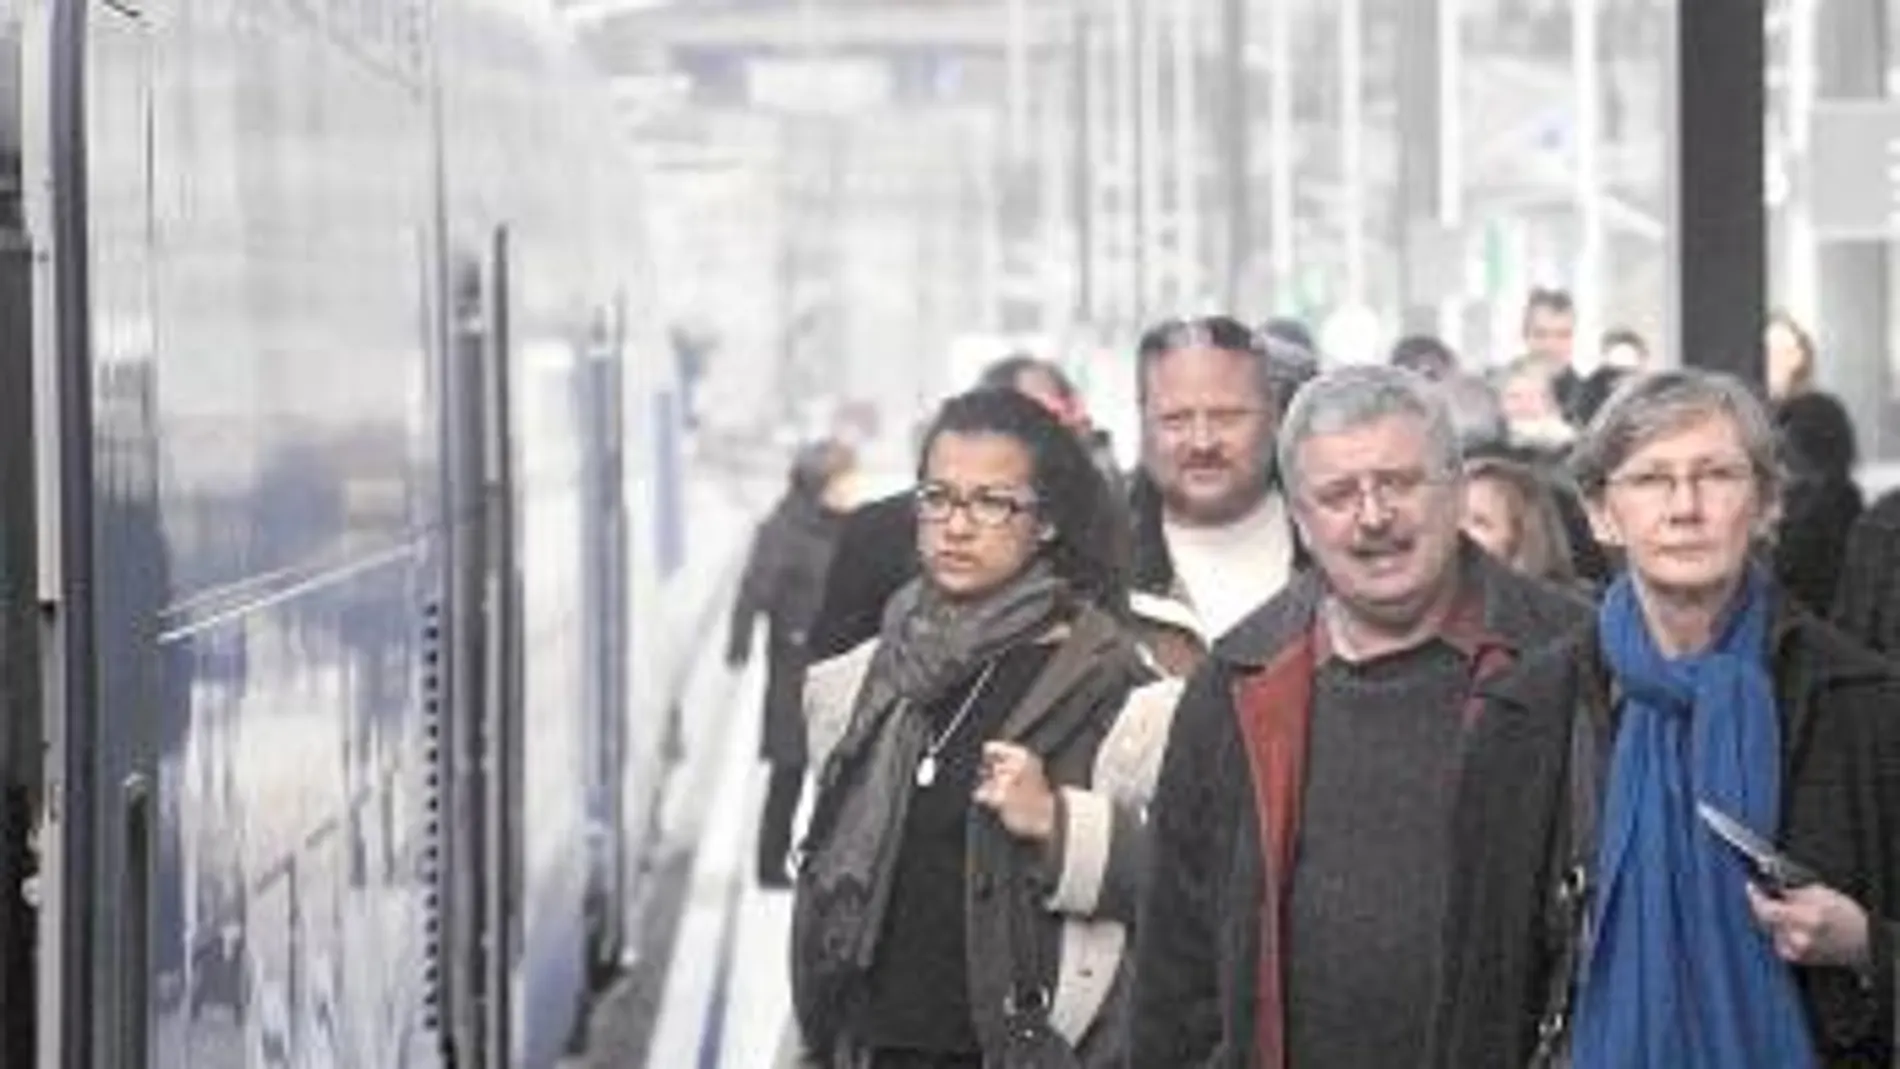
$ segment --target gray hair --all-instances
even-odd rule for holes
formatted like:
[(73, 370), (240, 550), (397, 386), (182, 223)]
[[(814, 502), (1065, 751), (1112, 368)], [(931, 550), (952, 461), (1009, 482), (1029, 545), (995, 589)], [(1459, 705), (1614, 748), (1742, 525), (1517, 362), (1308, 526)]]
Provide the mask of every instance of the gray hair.
[(1741, 380), (1729, 374), (1697, 369), (1673, 369), (1628, 376), (1597, 414), (1575, 447), (1570, 464), (1583, 495), (1593, 499), (1600, 497), (1612, 474), (1634, 453), (1658, 438), (1713, 415), (1725, 415), (1735, 424), (1765, 500), (1776, 501), (1784, 481), (1777, 435), (1764, 403)]
[(1463, 469), (1459, 437), (1441, 391), (1431, 381), (1410, 370), (1389, 366), (1352, 366), (1321, 374), (1297, 394), (1280, 430), (1277, 447), (1279, 468), (1290, 486), (1298, 486), (1301, 474), (1297, 462), (1300, 447), (1309, 437), (1346, 432), (1393, 416), (1408, 416), (1424, 423), (1429, 443), (1426, 460), (1433, 475), (1456, 475)]

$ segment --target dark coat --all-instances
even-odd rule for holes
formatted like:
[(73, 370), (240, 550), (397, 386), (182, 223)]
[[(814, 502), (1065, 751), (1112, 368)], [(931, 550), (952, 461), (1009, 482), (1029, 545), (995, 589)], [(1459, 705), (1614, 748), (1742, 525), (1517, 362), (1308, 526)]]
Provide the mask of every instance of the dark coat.
[(846, 517), (837, 544), (837, 559), (846, 563), (828, 573), (808, 649), (814, 661), (826, 660), (848, 652), (879, 634), (885, 605), (894, 594), (919, 573), (914, 493), (907, 490), (862, 505)]
[(1864, 508), (1859, 488), (1849, 477), (1797, 479), (1784, 494), (1784, 512), (1778, 527), (1773, 552), (1774, 574), (1785, 589), (1809, 611), (1824, 614), (1831, 610), (1841, 585), (1849, 533)]
[[(1287, 657), (1309, 640), (1324, 591), (1321, 576), (1309, 570), (1217, 643), (1210, 659), (1189, 681), (1175, 717), (1150, 817), (1148, 892), (1136, 930), (1130, 1066), (1154, 1069), (1263, 1069), (1259, 1049), (1262, 966), (1278, 964), (1278, 931), (1264, 931), (1261, 922), (1286, 874), (1275, 872), (1262, 828), (1260, 802), (1272, 789), (1254, 775), (1238, 694), (1298, 659)], [(1575, 626), (1586, 611), (1581, 603), (1549, 585), (1511, 573), (1467, 544), (1464, 560), (1482, 589), (1484, 629), (1506, 640), (1509, 656), (1553, 640)]]
[[(1089, 918), (1058, 914), (1049, 907), (1055, 878), (1043, 854), (1013, 838), (992, 813), (972, 804), (967, 823), (966, 921), (970, 1004), (979, 1041), (991, 1055), (1003, 1048), (1018, 957), (1039, 964), (1043, 996), (1060, 1003), (1062, 958)], [(1005, 719), (1001, 736), (1039, 754), (1052, 788), (1090, 787), (1099, 749), (1115, 725), (1131, 691), (1153, 679), (1122, 626), (1104, 614), (1087, 609), (1051, 639), (1058, 647), (1027, 693)], [(1123, 1069), (1121, 999), (1114, 996), (1083, 1040), (1079, 1053), (1084, 1069)], [(795, 993), (800, 987), (800, 976), (814, 967), (804, 953), (848, 953), (859, 944), (859, 931), (803, 931), (795, 921), (793, 968)], [(807, 1050), (803, 1064), (856, 1069), (863, 1057), (846, 1035), (829, 1050)], [(876, 806), (895, 829), (903, 828), (909, 795), (894, 791), (888, 803)], [(889, 849), (874, 863), (887, 868), (870, 874), (872, 886), (886, 885), (898, 851)], [(823, 790), (847, 789), (836, 760), (828, 762)], [(881, 907), (865, 912), (862, 931), (881, 931), (884, 915)], [(817, 831), (808, 849), (853, 849), (853, 845), (816, 841)], [(801, 1018), (801, 1031), (809, 1044), (818, 1030)], [(1018, 933), (1031, 933), (1033, 948), (1019, 946)], [(915, 765), (915, 754), (899, 754), (901, 767)], [(813, 893), (801, 882), (799, 896)]]
[(1844, 406), (1829, 394), (1805, 391), (1780, 403), (1774, 412), (1793, 476), (1783, 495), (1783, 516), (1778, 526), (1773, 556), (1775, 574), (1782, 584), (1806, 609), (1823, 615), (1831, 610), (1839, 588), (1848, 533), (1864, 509), (1863, 497), (1851, 474), (1857, 453), (1852, 422)]
[(1892, 656), (1900, 656), (1900, 490), (1877, 500), (1852, 527), (1843, 555), (1842, 576), (1834, 609), (1834, 622), (1863, 644)]
[[(1484, 718), (1471, 737), (1454, 818), (1443, 974), (1430, 1065), (1447, 1069), (1520, 1069), (1530, 1056), (1566, 932), (1557, 912), (1557, 883), (1568, 854), (1557, 844), (1569, 829), (1569, 760), (1573, 717), (1589, 717), (1601, 768), (1611, 752), (1615, 727), (1610, 681), (1593, 624), (1525, 663), (1489, 688)], [(1887, 1067), (1893, 1058), (1895, 918), (1900, 918), (1900, 674), (1830, 626), (1784, 602), (1771, 632), (1773, 674), (1783, 723), (1783, 846), (1792, 856), (1818, 870), (1827, 883), (1863, 904), (1873, 920), (1874, 982), (1867, 989), (1846, 969), (1801, 969), (1801, 988), (1827, 1067)]]
[(763, 614), (768, 622), (768, 664), (760, 753), (765, 760), (778, 765), (801, 766), (806, 762), (802, 699), (805, 667), (811, 659), (809, 648), (810, 630), (816, 617), (844, 517), (808, 496), (795, 492), (787, 495), (757, 530), (733, 610), (727, 646), (727, 663), (737, 666), (749, 657), (756, 618)]

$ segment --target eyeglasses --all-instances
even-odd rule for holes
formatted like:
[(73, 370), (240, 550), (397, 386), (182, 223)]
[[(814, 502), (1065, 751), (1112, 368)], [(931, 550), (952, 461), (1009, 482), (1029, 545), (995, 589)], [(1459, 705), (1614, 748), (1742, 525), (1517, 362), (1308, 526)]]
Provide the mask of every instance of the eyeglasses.
[(1621, 490), (1628, 497), (1646, 505), (1660, 506), (1674, 500), (1679, 489), (1687, 487), (1698, 500), (1715, 499), (1732, 500), (1743, 495), (1755, 480), (1755, 468), (1745, 460), (1696, 466), (1685, 472), (1658, 468), (1614, 475), (1607, 480), (1608, 485)]
[(1261, 415), (1263, 410), (1256, 407), (1235, 406), (1200, 410), (1172, 410), (1159, 413), (1154, 418), (1154, 423), (1162, 436), (1172, 439), (1184, 439), (1190, 437), (1198, 426), (1205, 426), (1209, 435), (1222, 436), (1232, 434), (1244, 428)]
[(931, 483), (919, 487), (915, 492), (917, 515), (921, 521), (934, 524), (947, 523), (956, 512), (963, 511), (977, 527), (998, 528), (1008, 525), (1018, 515), (1033, 512), (1039, 503), (1032, 497), (1018, 497), (999, 490), (980, 488), (966, 495), (940, 483)]
[(1305, 496), (1315, 509), (1336, 516), (1353, 515), (1368, 499), (1386, 510), (1409, 511), (1422, 504), (1427, 487), (1449, 481), (1449, 473), (1434, 473), (1421, 468), (1387, 470), (1330, 480), (1316, 485), (1306, 491)]

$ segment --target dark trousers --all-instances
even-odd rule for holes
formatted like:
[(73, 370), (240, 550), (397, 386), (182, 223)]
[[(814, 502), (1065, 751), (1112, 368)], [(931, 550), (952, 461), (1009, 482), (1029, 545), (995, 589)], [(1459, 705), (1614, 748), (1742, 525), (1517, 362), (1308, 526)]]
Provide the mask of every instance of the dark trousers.
[(792, 847), (792, 828), (802, 790), (805, 772), (804, 766), (796, 764), (773, 764), (760, 821), (757, 844), (757, 871), (760, 884), (767, 887), (783, 887), (789, 885), (787, 870)]

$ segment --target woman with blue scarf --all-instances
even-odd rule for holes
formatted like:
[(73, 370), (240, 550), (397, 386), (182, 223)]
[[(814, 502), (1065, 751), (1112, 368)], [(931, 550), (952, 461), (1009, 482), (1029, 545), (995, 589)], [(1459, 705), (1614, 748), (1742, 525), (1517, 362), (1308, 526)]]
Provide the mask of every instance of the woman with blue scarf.
[[(1900, 906), (1900, 671), (1795, 605), (1760, 564), (1759, 539), (1775, 522), (1781, 478), (1773, 427), (1759, 401), (1732, 377), (1675, 370), (1630, 380), (1599, 414), (1572, 457), (1598, 539), (1622, 552), (1626, 567), (1607, 592), (1594, 625), (1495, 682), (1467, 750), (1450, 848), (1454, 852), (1439, 1006), (1428, 1064), (1459, 1069), (1571, 1066), (1581, 1069), (1802, 1069), (1895, 1066), (1895, 945)], [(1750, 861), (1749, 839), (1806, 870), (1791, 883)]]

